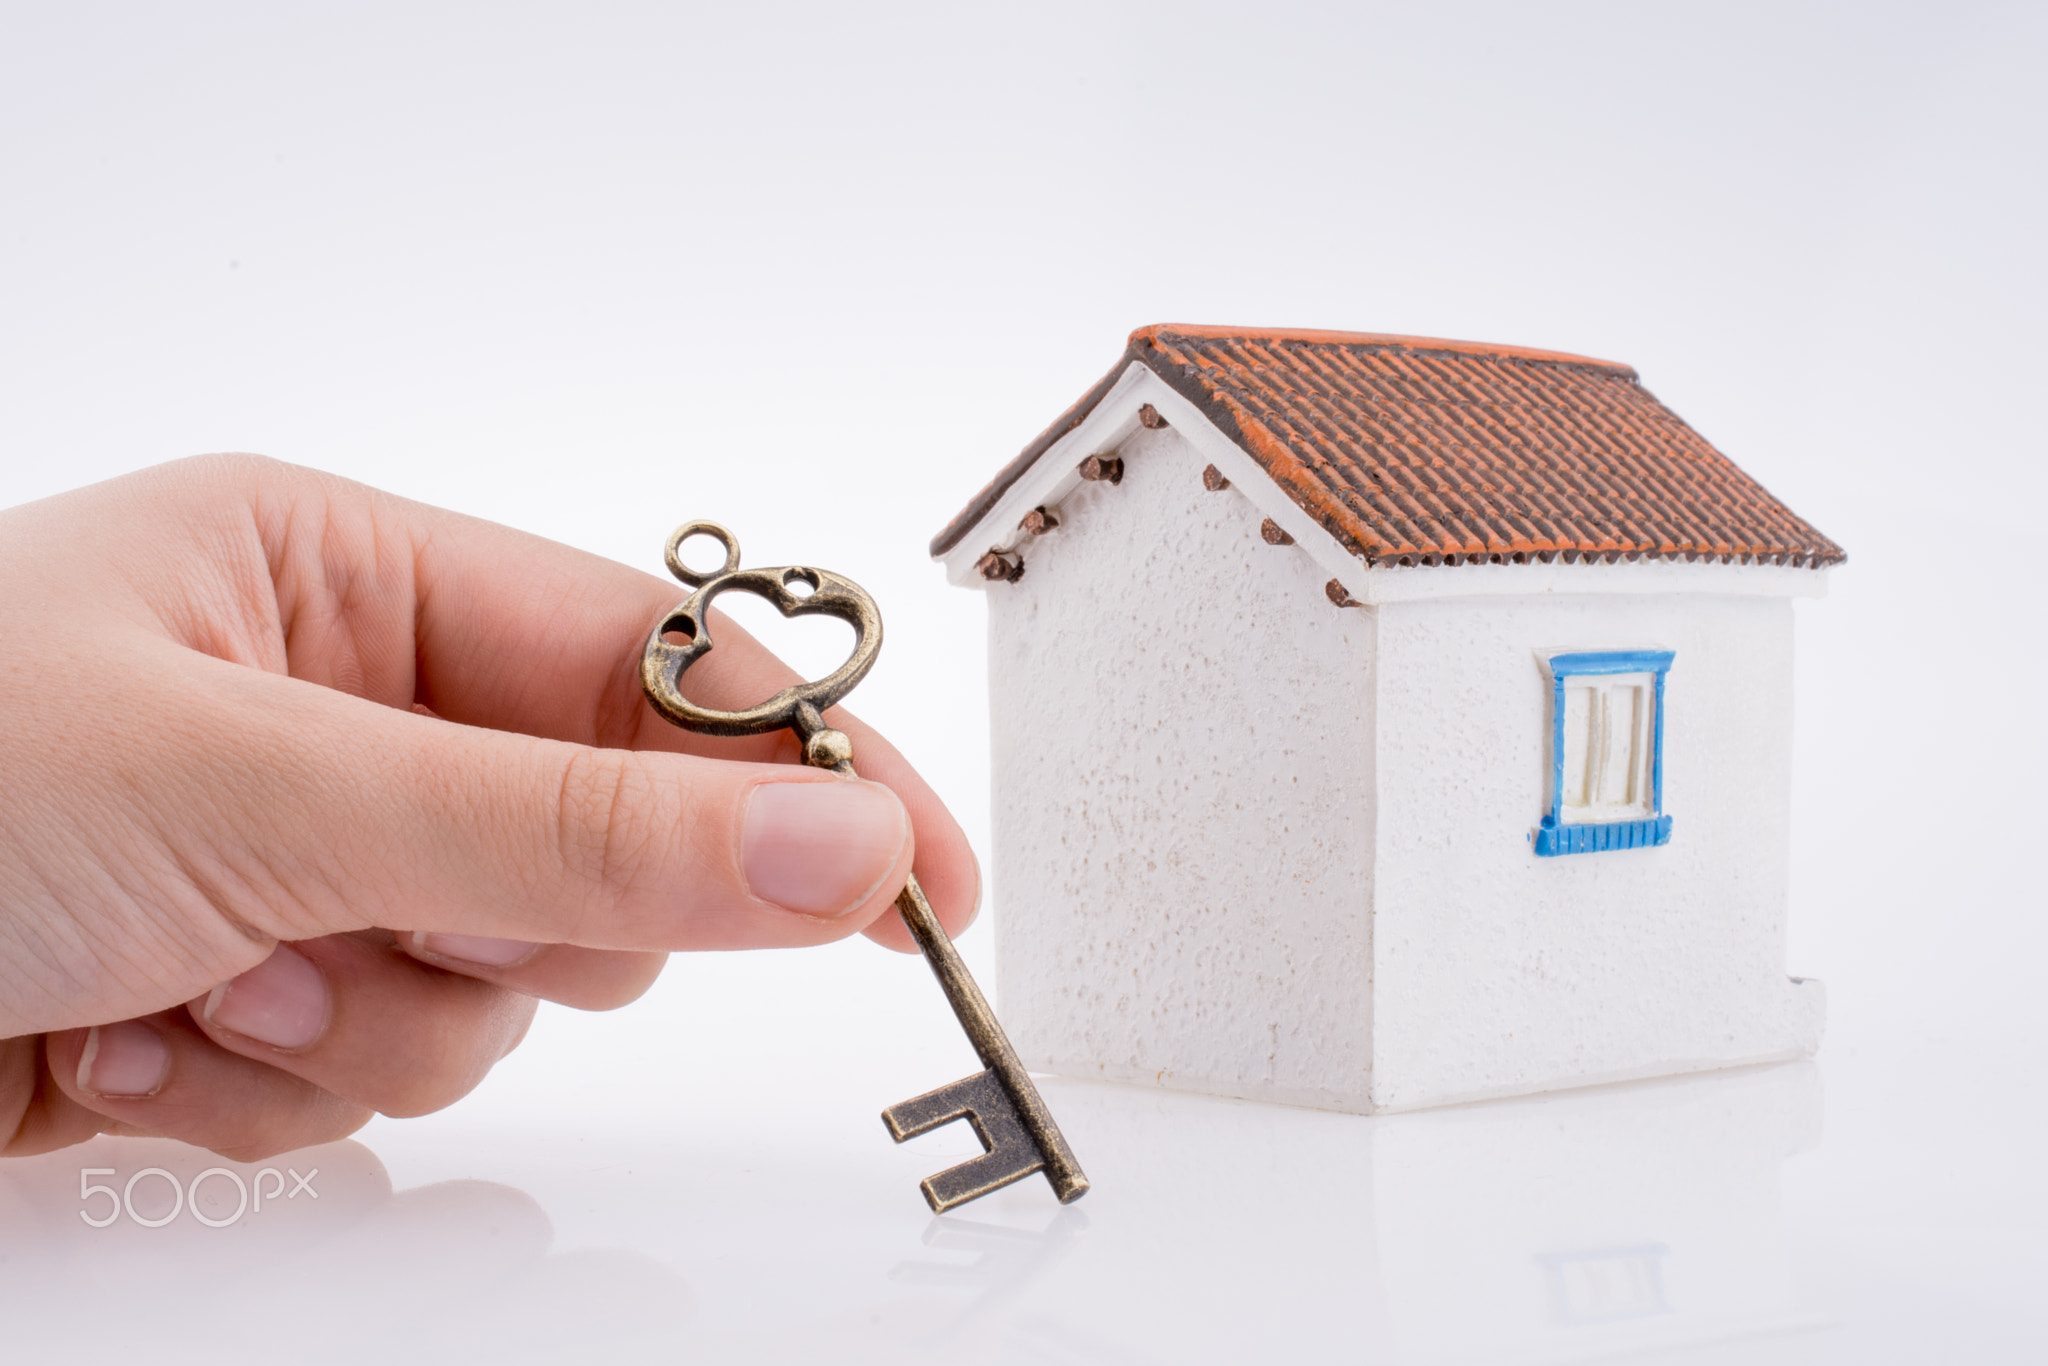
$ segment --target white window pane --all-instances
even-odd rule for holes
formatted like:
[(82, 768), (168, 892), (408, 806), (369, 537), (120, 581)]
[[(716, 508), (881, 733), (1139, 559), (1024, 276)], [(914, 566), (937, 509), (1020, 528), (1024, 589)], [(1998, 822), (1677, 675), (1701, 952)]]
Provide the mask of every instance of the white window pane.
[(1569, 685), (1564, 689), (1565, 705), (1564, 740), (1562, 754), (1564, 804), (1568, 807), (1586, 808), (1591, 799), (1592, 778), (1595, 772), (1595, 740), (1598, 732), (1597, 691), (1590, 685)]
[(1601, 805), (1623, 806), (1638, 802), (1636, 774), (1641, 747), (1639, 741), (1643, 689), (1637, 685), (1617, 684), (1605, 689), (1605, 733), (1598, 788)]
[(1561, 823), (1602, 824), (1635, 821), (1654, 813), (1654, 772), (1658, 676), (1652, 670), (1614, 675), (1567, 675), (1555, 681), (1562, 686), (1556, 695), (1562, 704), (1558, 762), (1560, 784), (1555, 815)]
[(1655, 693), (1653, 685), (1645, 684), (1638, 689), (1637, 718), (1635, 728), (1635, 754), (1631, 769), (1630, 802), (1647, 814), (1652, 799), (1651, 772), (1653, 758)]

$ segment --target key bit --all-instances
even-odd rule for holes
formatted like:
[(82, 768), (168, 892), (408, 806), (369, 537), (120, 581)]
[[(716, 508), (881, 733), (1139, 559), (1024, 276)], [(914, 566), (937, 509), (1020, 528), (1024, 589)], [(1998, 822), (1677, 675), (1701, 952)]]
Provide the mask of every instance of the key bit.
[(1011, 1101), (994, 1071), (983, 1071), (882, 1111), (882, 1118), (892, 1137), (899, 1143), (960, 1119), (967, 1119), (985, 1148), (984, 1155), (948, 1169), (924, 1180), (920, 1187), (932, 1208), (939, 1213), (1044, 1169), (1046, 1162), (1017, 1118)]
[[(703, 734), (737, 736), (787, 728), (797, 733), (807, 764), (853, 775), (851, 740), (824, 722), (822, 712), (841, 701), (873, 667), (882, 639), (880, 612), (867, 592), (842, 576), (802, 565), (741, 571), (737, 539), (718, 523), (687, 522), (669, 536), (665, 553), (666, 566), (694, 593), (655, 624), (642, 655), (642, 686), (655, 711), (674, 724)], [(986, 1070), (884, 1110), (883, 1124), (898, 1143), (957, 1120), (966, 1119), (986, 1149), (984, 1155), (936, 1174), (920, 1184), (926, 1201), (938, 1214), (1042, 1170), (1062, 1205), (1079, 1199), (1090, 1184), (990, 1007), (912, 875), (895, 904)], [(682, 673), (713, 648), (707, 613), (714, 598), (729, 590), (764, 597), (786, 617), (819, 614), (843, 619), (855, 629), (855, 646), (848, 660), (826, 678), (787, 687), (763, 704), (735, 713), (692, 704), (680, 691)], [(679, 559), (682, 543), (700, 534), (718, 540), (726, 554), (721, 569), (704, 575), (690, 569)]]
[(1028, 1073), (913, 877), (895, 902), (987, 1071), (884, 1110), (883, 1122), (897, 1143), (959, 1118), (967, 1118), (984, 1145), (985, 1155), (928, 1178), (920, 1188), (936, 1214), (1042, 1170), (1062, 1205), (1078, 1199), (1089, 1189), (1088, 1181)]

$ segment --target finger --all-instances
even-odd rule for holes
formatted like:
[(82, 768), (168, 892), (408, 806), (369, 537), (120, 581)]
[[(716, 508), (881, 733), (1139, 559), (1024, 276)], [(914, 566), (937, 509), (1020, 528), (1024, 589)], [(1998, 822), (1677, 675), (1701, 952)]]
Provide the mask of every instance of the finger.
[[(594, 746), (692, 753), (729, 760), (794, 763), (800, 756), (789, 732), (735, 738), (695, 736), (661, 720), (642, 698), (638, 666), (645, 638), (657, 618), (687, 594), (678, 584), (547, 540), (284, 465), (269, 465), (258, 498), (258, 518), (276, 575), (294, 675), (362, 691), (393, 706), (423, 705), (455, 722)], [(964, 833), (943, 804), (894, 746), (841, 707), (826, 718), (852, 738), (859, 774), (895, 790), (909, 813), (918, 844), (917, 876), (949, 934), (964, 930), (978, 908), (979, 872)], [(713, 707), (751, 706), (799, 679), (792, 671), (730, 618), (715, 613), (716, 648), (691, 669), (692, 696)], [(891, 913), (871, 931), (878, 940), (908, 950), (912, 943)], [(335, 641), (348, 641), (346, 669), (335, 664)], [(409, 561), (391, 547), (412, 547)]]
[[(887, 788), (811, 768), (712, 761), (685, 755), (602, 750), (435, 720), (146, 641), (133, 664), (154, 679), (154, 715), (115, 723), (136, 727), (135, 744), (113, 744), (136, 823), (157, 826), (150, 812), (174, 804), (182, 819), (152, 832), (168, 846), (161, 877), (186, 876), (200, 897), (256, 936), (236, 952), (253, 964), (252, 947), (392, 924), (425, 931), (635, 950), (795, 946), (824, 942), (861, 930), (890, 905), (915, 852), (905, 808)], [(190, 997), (211, 988), (218, 976), (191, 984)]]
[(130, 1132), (176, 1138), (242, 1161), (256, 1161), (280, 1152), (342, 1138), (360, 1128), (373, 1114), (368, 1107), (342, 1099), (293, 1074), (221, 1048), (200, 1031), (182, 1008), (128, 1021), (55, 1033), (47, 1037), (48, 1078), (69, 1100)]
[(267, 960), (187, 1006), (196, 1025), (223, 1049), (288, 1072), (327, 1092), (392, 1116), (413, 1116), (441, 1109), (466, 1095), (522, 1038), (537, 1006), (533, 999), (487, 982), (425, 966), (399, 951), (390, 935), (337, 936), (277, 946)]
[(667, 961), (667, 953), (611, 951), (488, 937), (409, 932), (397, 935), (398, 947), (424, 964), (496, 984), (522, 994), (586, 1010), (612, 1010), (637, 1000), (656, 980)]
[(45, 1153), (81, 1142), (103, 1131), (110, 1121), (82, 1106), (48, 1082), (44, 1051), (45, 1035), (32, 1035), (0, 1040), (0, 1156), (15, 1157)]

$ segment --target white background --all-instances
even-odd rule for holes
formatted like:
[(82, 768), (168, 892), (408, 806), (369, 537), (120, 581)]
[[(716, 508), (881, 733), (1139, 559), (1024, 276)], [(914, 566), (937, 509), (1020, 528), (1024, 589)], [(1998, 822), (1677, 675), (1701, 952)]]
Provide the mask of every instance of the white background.
[[(333, 470), (655, 569), (667, 528), (698, 515), (732, 524), (754, 563), (817, 562), (862, 580), (884, 604), (891, 644), (854, 703), (920, 765), (987, 849), (981, 601), (945, 585), (924, 544), (998, 467), (1110, 366), (1131, 327), (1164, 320), (1347, 328), (1523, 343), (1628, 361), (1657, 395), (1850, 553), (1824, 601), (1801, 604), (1791, 969), (1830, 984), (1823, 1136), (1785, 1164), (1779, 1233), (1795, 1297), (1820, 1317), (1787, 1358), (2023, 1357), (2047, 1337), (2024, 1296), (2044, 1279), (2042, 766), (2037, 528), (2048, 484), (2038, 410), (2048, 361), (2047, 23), (2039, 6), (1848, 4), (1040, 5), (33, 5), (6, 0), (0, 22), (0, 506), (198, 451), (250, 449)], [(441, 1117), (365, 1131), (399, 1187), (485, 1173), (545, 1205), (555, 1249), (636, 1242), (588, 1144), (658, 1144), (687, 1129), (702, 1163), (757, 1152), (756, 1214), (798, 1199), (856, 1249), (871, 1237), (854, 1215), (815, 1212), (879, 1144), (871, 1112), (969, 1067), (921, 967), (858, 943), (811, 954), (680, 961), (641, 1005), (604, 1018), (553, 1011), (475, 1098)], [(1293, 1322), (1297, 1346), (1350, 1342), (1362, 1358), (1435, 1359), (1429, 1333), (1331, 1311), (1376, 1274), (1367, 1267), (1317, 1299), (1202, 1309), (1217, 1325)], [(1087, 1340), (977, 1319), (988, 1359), (1195, 1360), (1196, 1348), (1147, 1349), (1137, 1285), (1089, 1311)], [(700, 1221), (691, 1256), (769, 1267), (774, 1240), (684, 1202)], [(759, 1359), (817, 1284), (745, 1276)], [(695, 1287), (694, 1331), (723, 1343), (716, 1274), (660, 1247), (648, 1254)], [(1263, 1123), (1221, 1104), (1192, 1107), (1145, 1144)], [(1241, 1228), (1325, 1259), (1279, 1209)], [(892, 1201), (941, 1159), (887, 1152)], [(1217, 1173), (1198, 1172), (1174, 1196), (1199, 1210)], [(1121, 1265), (1099, 1214), (1102, 1276)], [(854, 1128), (812, 1125), (847, 1105)]]

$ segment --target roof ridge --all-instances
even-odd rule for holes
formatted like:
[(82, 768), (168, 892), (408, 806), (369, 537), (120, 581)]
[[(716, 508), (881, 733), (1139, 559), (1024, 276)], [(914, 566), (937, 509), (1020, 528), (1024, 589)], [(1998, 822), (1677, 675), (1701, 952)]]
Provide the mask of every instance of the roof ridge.
[(1587, 368), (1639, 379), (1636, 369), (1624, 363), (1576, 354), (1530, 347), (1417, 336), (1316, 329), (1161, 323), (1138, 328), (1130, 334), (1129, 343), (1134, 350), (1155, 344), (1161, 338), (1183, 337), (1196, 340), (1231, 340), (1369, 347), (1468, 356), (1484, 356)]

